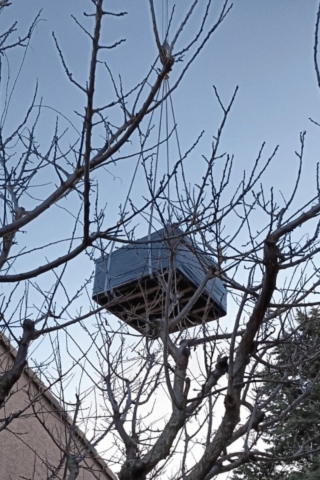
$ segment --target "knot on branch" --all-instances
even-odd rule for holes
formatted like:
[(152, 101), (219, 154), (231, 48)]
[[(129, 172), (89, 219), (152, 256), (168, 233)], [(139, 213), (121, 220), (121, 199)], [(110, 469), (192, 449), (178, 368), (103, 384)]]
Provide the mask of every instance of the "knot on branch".
[(155, 334), (156, 337), (160, 336), (164, 334), (164, 320), (161, 318), (155, 318), (152, 320), (152, 324)]
[(264, 252), (265, 260), (265, 264), (268, 264), (273, 266), (277, 266), (278, 264), (278, 260), (285, 260), (285, 257), (276, 243), (276, 240), (275, 240), (270, 236), (266, 238), (265, 243)]
[(219, 374), (223, 375), (227, 373), (228, 373), (229, 364), (228, 363), (228, 356), (225, 356), (218, 359), (216, 365), (216, 369), (219, 373)]
[(145, 464), (139, 459), (135, 459), (131, 460), (128, 460), (123, 466), (119, 474), (119, 478), (122, 480), (131, 479), (144, 479), (146, 478), (145, 469)]
[(133, 478), (139, 478), (143, 472), (145, 467), (145, 465), (140, 460), (136, 460), (134, 463), (132, 470), (133, 474)]
[(217, 267), (214, 265), (208, 265), (208, 271), (207, 269), (208, 274), (210, 277), (214, 277), (217, 273)]
[(226, 409), (232, 409), (232, 410), (236, 408), (237, 404), (235, 397), (232, 394), (228, 393), (225, 398), (224, 402)]
[(160, 60), (163, 66), (165, 66), (169, 67), (169, 71), (170, 71), (174, 63), (174, 59), (171, 54), (171, 50), (169, 45), (167, 41), (166, 40), (162, 46), (161, 45), (160, 52)]
[(35, 323), (33, 320), (29, 319), (25, 319), (22, 324), (23, 329), (23, 333), (22, 337), (20, 341), (20, 345), (26, 345), (28, 346), (30, 342), (36, 338)]
[(187, 346), (183, 346), (181, 354), (187, 357), (191, 356), (190, 355), (190, 348)]
[(265, 413), (261, 410), (257, 410), (255, 414), (255, 417), (252, 426), (253, 429), (258, 432), (259, 430), (259, 424), (262, 423), (265, 417)]
[(24, 207), (21, 207), (20, 205), (16, 211), (15, 216), (15, 220), (18, 220), (24, 216), (27, 212)]
[(33, 331), (35, 330), (35, 322), (29, 319), (25, 319), (22, 325), (22, 326), (24, 330)]

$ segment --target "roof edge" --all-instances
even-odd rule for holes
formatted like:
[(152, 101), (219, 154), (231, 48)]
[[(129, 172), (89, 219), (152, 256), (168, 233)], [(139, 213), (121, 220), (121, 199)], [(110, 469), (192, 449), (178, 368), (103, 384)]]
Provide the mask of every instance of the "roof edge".
[[(23, 371), (31, 381), (36, 385), (40, 392), (49, 402), (54, 408), (60, 416), (71, 425), (73, 424), (73, 421), (69, 415), (65, 411), (57, 399), (50, 391), (49, 387), (47, 387), (33, 370), (27, 365)], [(78, 436), (88, 450), (88, 451), (100, 465), (109, 476), (110, 476), (111, 480), (118, 480), (118, 478), (110, 469), (107, 465), (106, 462), (97, 451), (90, 443), (87, 439), (85, 434), (77, 425), (74, 430)], [(0, 332), (0, 343), (4, 345), (9, 354), (15, 359), (17, 355), (17, 351), (12, 345), (10, 341), (3, 332)]]

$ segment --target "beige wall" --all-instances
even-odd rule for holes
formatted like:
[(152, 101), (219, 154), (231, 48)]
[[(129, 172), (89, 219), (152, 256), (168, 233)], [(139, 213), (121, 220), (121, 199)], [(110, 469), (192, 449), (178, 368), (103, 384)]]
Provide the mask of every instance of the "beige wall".
[[(6, 429), (0, 432), (0, 480), (16, 480), (20, 478), (40, 480), (51, 478), (58, 479), (68, 478), (68, 472), (65, 477), (65, 465), (63, 461), (65, 446), (70, 442), (72, 452), (78, 454), (84, 454), (85, 458), (80, 464), (80, 472), (77, 478), (81, 480), (91, 480), (95, 479), (110, 480), (116, 478), (95, 451), (88, 452), (87, 443), (83, 434), (78, 428), (75, 433), (71, 433), (71, 420), (67, 421), (65, 416), (61, 412), (61, 407), (49, 392), (43, 393), (43, 386), (39, 379), (27, 368), (23, 375), (14, 388), (4, 407), (0, 411), (0, 431), (3, 425), (4, 419), (22, 410), (25, 410), (8, 425)], [(0, 372), (6, 371), (12, 364), (15, 352), (12, 348), (10, 354), (8, 342), (0, 336)], [(62, 461), (63, 467), (58, 469)]]

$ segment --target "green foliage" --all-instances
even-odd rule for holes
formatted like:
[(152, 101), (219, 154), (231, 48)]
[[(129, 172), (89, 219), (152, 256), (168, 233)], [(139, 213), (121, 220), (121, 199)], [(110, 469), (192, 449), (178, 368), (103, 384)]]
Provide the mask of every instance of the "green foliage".
[[(271, 456), (270, 460), (248, 463), (235, 471), (232, 480), (315, 480), (320, 478), (320, 449), (320, 381), (317, 376), (320, 370), (320, 309), (313, 309), (307, 314), (298, 311), (295, 327), (284, 336), (285, 340), (276, 347), (276, 361), (273, 367), (265, 368), (263, 372), (262, 402), (272, 397), (266, 408), (267, 420), (280, 419), (272, 424), (269, 429), (263, 432), (262, 439), (267, 446), (266, 450)], [(283, 419), (279, 416), (291, 406), (295, 408)]]

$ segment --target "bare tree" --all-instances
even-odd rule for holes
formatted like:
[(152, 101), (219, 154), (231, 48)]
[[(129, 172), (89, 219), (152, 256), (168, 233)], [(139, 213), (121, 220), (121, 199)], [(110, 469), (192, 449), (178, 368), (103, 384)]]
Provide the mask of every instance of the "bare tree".
[[(282, 377), (266, 400), (260, 389), (262, 367), (281, 368), (273, 358), (274, 347), (291, 339), (293, 310), (319, 305), (319, 174), (315, 172), (315, 189), (305, 204), (296, 206), (301, 187), (301, 168), (304, 157), (305, 133), (300, 135), (299, 170), (288, 199), (263, 187), (263, 179), (277, 153), (277, 147), (268, 157), (263, 143), (250, 172), (245, 172), (233, 190), (233, 157), (221, 152), (221, 137), (238, 90), (226, 104), (214, 90), (222, 115), (209, 155), (202, 157), (200, 181), (189, 183), (183, 163), (199, 141), (195, 137), (185, 153), (180, 152), (174, 165), (156, 179), (159, 150), (176, 136), (176, 122), (161, 135), (155, 134), (153, 114), (167, 106), (189, 68), (233, 7), (226, 0), (213, 25), (208, 21), (213, 2), (207, 0), (201, 24), (188, 45), (179, 45), (182, 31), (189, 26), (199, 2), (195, 1), (174, 32), (172, 10), (162, 40), (154, 2), (148, 2), (157, 55), (140, 82), (126, 90), (111, 70), (104, 56), (109, 49), (122, 48), (122, 38), (110, 45), (102, 42), (102, 26), (107, 17), (119, 22), (126, 12), (107, 12), (103, 0), (94, 0), (81, 21), (74, 16), (74, 21), (90, 41), (91, 55), (87, 81), (83, 84), (75, 78), (65, 58), (59, 38), (52, 36), (68, 81), (85, 99), (72, 121), (65, 111), (58, 114), (49, 143), (43, 146), (36, 133), (47, 106), (38, 98), (37, 87), (27, 110), (12, 129), (8, 118), (21, 68), (13, 82), (9, 68), (11, 52), (21, 51), (23, 65), (40, 13), (25, 35), (19, 34), (15, 23), (0, 36), (2, 89), (5, 93), (0, 124), (1, 220), (0, 234), (2, 241), (0, 258), (2, 291), (1, 325), (17, 350), (8, 364), (1, 363), (2, 375), (0, 381), (1, 433), (9, 431), (29, 410), (62, 454), (56, 465), (33, 449), (47, 470), (41, 473), (34, 469), (33, 478), (77, 478), (83, 469), (90, 470), (91, 478), (99, 478), (91, 465), (83, 463), (97, 449), (122, 480), (161, 478), (208, 480), (251, 461), (271, 461), (259, 443), (262, 431), (291, 413), (312, 390), (310, 384), (283, 413), (281, 418), (266, 417), (269, 402), (280, 393), (294, 363), (281, 366)], [(132, 298), (116, 291), (97, 306), (91, 300), (93, 274), (70, 288), (70, 278), (84, 263), (109, 254), (124, 243), (139, 249), (135, 228), (142, 218), (146, 226), (152, 217), (164, 228), (163, 242), (170, 253), (167, 271), (153, 271), (151, 277), (156, 283), (151, 297), (140, 282), (139, 311), (126, 306), (123, 314), (136, 318), (135, 330), (123, 322), (117, 323), (106, 311), (116, 312), (116, 306)], [(21, 380), (31, 356), (33, 369), (43, 382), (42, 390), (50, 387), (58, 398), (62, 417), (66, 419), (64, 439), (38, 407), (39, 393), (29, 392), (25, 408), (11, 410), (12, 398), (27, 387)], [(139, 196), (132, 194), (133, 176), (118, 213), (104, 192), (104, 183), (113, 166), (135, 159), (143, 172), (146, 188)], [(181, 290), (174, 258), (180, 248), (187, 248), (202, 267), (202, 281), (191, 291)], [(219, 280), (227, 289), (232, 320), (228, 328), (217, 318), (209, 323), (209, 297), (204, 295), (209, 282)], [(99, 77), (107, 75), (114, 90), (106, 102), (99, 95)], [(208, 299), (196, 327), (189, 321), (200, 298)], [(316, 25), (314, 59), (320, 88), (317, 54), (320, 8)], [(91, 443), (78, 445), (78, 427), (85, 431)], [(315, 349), (299, 361), (302, 368), (315, 357)], [(54, 217), (56, 223), (54, 239), (46, 231)], [(3, 18), (12, 6), (2, 1), (0, 11)], [(59, 126), (68, 121), (72, 130)], [(42, 235), (33, 234), (41, 224)], [(297, 450), (292, 459), (305, 453)]]

